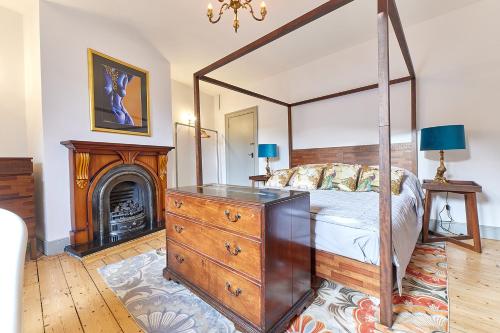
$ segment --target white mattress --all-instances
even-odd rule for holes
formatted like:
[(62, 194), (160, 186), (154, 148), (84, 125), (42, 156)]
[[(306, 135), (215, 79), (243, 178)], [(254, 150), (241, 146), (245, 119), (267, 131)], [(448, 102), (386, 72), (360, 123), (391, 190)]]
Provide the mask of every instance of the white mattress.
[[(310, 194), (313, 246), (317, 249), (351, 258), (360, 261), (380, 265), (379, 246), (379, 194), (375, 192), (347, 192), (328, 190), (311, 190)], [(393, 239), (393, 261), (397, 269), (397, 280), (400, 291), (403, 277), (410, 260), (422, 227), (423, 205), (423, 199), (424, 195), (417, 177), (410, 172), (406, 172), (402, 187), (401, 195), (392, 195)]]

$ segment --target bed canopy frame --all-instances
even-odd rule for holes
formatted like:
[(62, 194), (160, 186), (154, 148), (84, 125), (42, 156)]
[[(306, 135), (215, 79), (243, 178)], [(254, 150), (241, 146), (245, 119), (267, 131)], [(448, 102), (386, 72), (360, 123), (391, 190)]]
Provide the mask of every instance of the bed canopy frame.
[[(378, 88), (379, 102), (379, 145), (367, 146), (348, 147), (353, 149), (358, 148), (366, 152), (374, 153), (378, 156), (380, 178), (379, 213), (380, 223), (380, 274), (379, 278), (380, 314), (380, 323), (391, 328), (393, 321), (392, 296), (393, 286), (392, 243), (392, 214), (390, 177), (392, 151), (397, 151), (397, 145), (391, 145), (390, 104), (390, 85), (411, 81), (411, 144), (403, 144), (405, 150), (411, 152), (411, 170), (416, 173), (417, 169), (416, 91), (416, 76), (395, 0), (377, 0), (377, 8), (378, 68), (378, 83), (306, 100), (291, 103), (283, 101), (254, 92), (208, 77), (208, 74), (270, 43), (332, 12), (354, 1), (355, 0), (330, 0), (325, 3), (208, 66), (194, 73), (194, 85), (195, 115), (197, 120), (195, 125), (196, 171), (197, 185), (203, 185), (200, 109), (200, 81), (216, 85), (237, 92), (286, 107), (288, 111), (288, 142), (290, 166), (298, 161), (294, 156), (299, 150), (293, 151), (292, 120), (292, 111), (293, 107), (357, 93)], [(389, 79), (389, 19), (392, 24), (398, 43), (408, 70), (408, 76), (393, 80)], [(403, 158), (409, 158), (407, 153)]]

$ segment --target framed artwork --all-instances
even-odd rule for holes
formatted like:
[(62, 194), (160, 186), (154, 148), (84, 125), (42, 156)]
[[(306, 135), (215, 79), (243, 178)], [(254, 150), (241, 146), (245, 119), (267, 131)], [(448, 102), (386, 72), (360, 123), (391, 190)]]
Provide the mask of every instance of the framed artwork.
[(93, 50), (88, 48), (89, 83), (91, 130), (96, 131), (137, 135), (150, 136), (149, 85), (149, 73), (145, 70)]

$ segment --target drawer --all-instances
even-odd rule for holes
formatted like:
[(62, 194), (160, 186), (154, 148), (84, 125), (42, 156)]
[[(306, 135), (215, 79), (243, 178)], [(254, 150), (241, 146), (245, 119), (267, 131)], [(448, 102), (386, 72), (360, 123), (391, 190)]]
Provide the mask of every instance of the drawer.
[(186, 219), (171, 214), (167, 214), (167, 224), (166, 229), (167, 237), (194, 249), (215, 260), (236, 270), (247, 274), (258, 281), (261, 281), (261, 243), (241, 236), (212, 227), (195, 223)]
[(0, 158), (0, 175), (29, 175), (33, 174), (33, 167), (32, 158)]
[(261, 326), (261, 288), (257, 285), (242, 277), (231, 272), (216, 264), (209, 264), (210, 273), (209, 292), (213, 297), (217, 299), (227, 307), (258, 326)]
[(24, 198), (5, 200), (0, 201), (0, 208), (8, 210), (20, 216), (21, 218), (26, 219), (35, 216), (34, 207), (34, 201), (32, 197), (27, 197), (29, 198)]
[[(207, 293), (233, 311), (258, 326), (261, 326), (261, 289), (259, 285), (255, 284), (240, 276), (235, 274), (219, 265), (191, 251), (172, 242), (168, 242), (168, 267), (192, 283), (204, 289)], [(174, 261), (172, 266), (170, 261)]]
[(208, 273), (207, 264), (207, 260), (193, 252), (187, 250), (167, 240), (167, 265), (169, 269), (181, 275), (187, 280), (193, 284), (207, 291), (208, 289), (208, 282), (207, 278)]
[(234, 204), (186, 196), (175, 194), (167, 194), (167, 211), (173, 213), (196, 219), (211, 224), (258, 238), (261, 238), (261, 212), (260, 208), (241, 206)]
[(28, 197), (33, 196), (34, 190), (34, 180), (32, 176), (26, 175), (24, 176), (0, 176), (0, 200), (21, 197)]

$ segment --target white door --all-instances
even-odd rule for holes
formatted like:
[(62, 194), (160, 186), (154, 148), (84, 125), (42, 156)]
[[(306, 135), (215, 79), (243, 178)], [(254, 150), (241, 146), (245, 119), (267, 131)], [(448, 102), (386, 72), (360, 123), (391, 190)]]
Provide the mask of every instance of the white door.
[(250, 185), (249, 176), (255, 175), (257, 168), (257, 107), (228, 114), (225, 115), (226, 123), (226, 183), (232, 185), (238, 185), (247, 186)]

